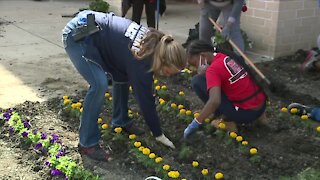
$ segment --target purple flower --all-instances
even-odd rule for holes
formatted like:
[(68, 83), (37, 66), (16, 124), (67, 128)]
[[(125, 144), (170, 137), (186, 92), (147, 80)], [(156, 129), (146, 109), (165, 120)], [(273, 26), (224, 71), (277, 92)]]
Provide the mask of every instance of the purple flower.
[(29, 129), (30, 127), (29, 121), (25, 120), (23, 123), (25, 128)]
[(10, 126), (9, 129), (9, 134), (12, 135), (13, 134), (15, 130), (14, 131), (14, 127)]
[(56, 142), (60, 143), (62, 141), (58, 141), (59, 136), (53, 133), (51, 135), (52, 138), (50, 139), (50, 143), (53, 144)]
[(59, 149), (57, 154), (56, 157), (57, 158), (58, 158), (64, 155), (64, 154), (63, 150), (61, 150)]
[(45, 162), (45, 166), (50, 167), (50, 163), (47, 159)]
[(65, 177), (64, 180), (68, 180), (68, 177)]
[(41, 135), (41, 139), (43, 139), (43, 140), (47, 138), (47, 135), (43, 133)]
[(11, 113), (5, 112), (4, 114), (3, 112), (3, 116), (6, 122), (7, 121), (10, 119), (11, 115)]
[(33, 130), (32, 132), (35, 136), (38, 132), (38, 130)]
[(62, 171), (56, 169), (52, 169), (54, 170), (51, 170), (51, 175), (56, 176), (58, 176), (62, 174)]
[(35, 149), (38, 150), (41, 148), (42, 148), (42, 143), (38, 143), (35, 145)]
[(25, 132), (21, 133), (23, 137), (27, 137), (28, 136), (28, 132), (24, 131)]

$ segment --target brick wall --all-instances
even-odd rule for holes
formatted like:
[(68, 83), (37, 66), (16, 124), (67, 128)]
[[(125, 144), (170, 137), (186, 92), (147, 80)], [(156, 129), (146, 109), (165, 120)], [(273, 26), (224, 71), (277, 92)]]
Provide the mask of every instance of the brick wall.
[(252, 52), (268, 56), (271, 58), (292, 54), (299, 49), (307, 49), (316, 46), (316, 39), (320, 31), (320, 8), (318, 8), (317, 0), (247, 0), (248, 12), (242, 13), (241, 26), (247, 33), (249, 38), (254, 42)]

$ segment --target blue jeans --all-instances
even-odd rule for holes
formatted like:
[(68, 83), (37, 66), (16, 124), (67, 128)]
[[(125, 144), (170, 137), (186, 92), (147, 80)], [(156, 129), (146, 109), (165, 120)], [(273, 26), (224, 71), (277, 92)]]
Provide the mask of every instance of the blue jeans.
[[(216, 116), (224, 115), (228, 121), (233, 121), (238, 124), (243, 123), (250, 123), (258, 119), (266, 109), (266, 102), (264, 105), (260, 110), (251, 110), (239, 108), (238, 111), (233, 104), (222, 91), (221, 94), (221, 102), (214, 114)], [(206, 77), (203, 75), (195, 75), (192, 79), (191, 84), (193, 89), (199, 98), (205, 103), (208, 101), (209, 97), (208, 90), (207, 92)]]
[[(103, 105), (105, 101), (105, 93), (108, 88), (108, 83), (107, 74), (100, 65), (88, 59), (83, 56), (86, 50), (86, 45), (85, 41), (81, 41), (75, 42), (72, 36), (72, 31), (67, 34), (63, 34), (63, 41), (65, 49), (74, 66), (77, 70), (88, 83), (90, 87), (84, 99), (83, 107), (83, 111), (81, 115), (80, 120), (79, 136), (80, 140), (79, 144), (84, 147), (91, 147), (97, 145), (99, 142), (100, 136), (100, 132), (98, 126), (97, 120), (102, 110)], [(113, 113), (112, 124), (116, 124), (120, 126), (124, 126), (132, 121), (128, 117), (128, 83), (120, 83), (114, 82), (113, 87)]]

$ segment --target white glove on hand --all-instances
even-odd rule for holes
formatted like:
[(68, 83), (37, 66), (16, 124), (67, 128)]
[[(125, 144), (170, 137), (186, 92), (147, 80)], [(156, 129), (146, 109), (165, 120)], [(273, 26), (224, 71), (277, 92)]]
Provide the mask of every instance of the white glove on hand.
[(169, 148), (175, 149), (175, 147), (173, 143), (163, 134), (162, 135), (155, 138), (155, 139), (165, 145), (171, 147)]

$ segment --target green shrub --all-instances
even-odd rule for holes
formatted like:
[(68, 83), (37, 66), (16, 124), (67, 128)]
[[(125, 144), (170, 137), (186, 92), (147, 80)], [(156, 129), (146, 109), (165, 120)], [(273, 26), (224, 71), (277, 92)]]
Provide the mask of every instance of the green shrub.
[(109, 11), (109, 7), (110, 7), (109, 3), (106, 2), (102, 0), (95, 0), (89, 4), (89, 9), (94, 11), (103, 12), (105, 13)]

